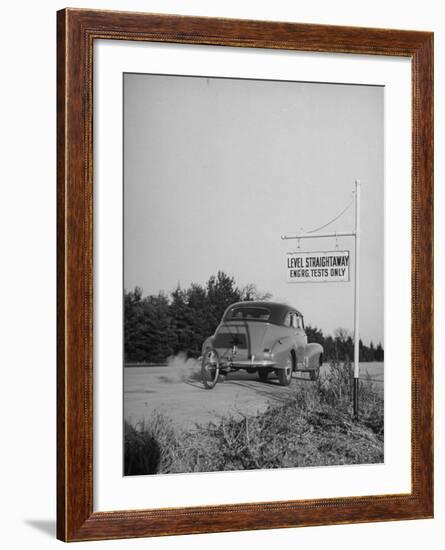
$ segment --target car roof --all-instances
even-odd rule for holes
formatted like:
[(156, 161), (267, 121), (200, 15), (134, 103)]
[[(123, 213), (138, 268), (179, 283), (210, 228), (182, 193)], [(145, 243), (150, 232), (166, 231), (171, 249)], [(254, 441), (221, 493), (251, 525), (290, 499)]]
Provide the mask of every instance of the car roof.
[(282, 324), (287, 313), (290, 312), (294, 312), (302, 316), (302, 314), (295, 308), (287, 304), (275, 302), (263, 301), (243, 301), (241, 302), (233, 303), (225, 310), (224, 317), (231, 308), (236, 307), (260, 307), (267, 308), (271, 314), (268, 321), (275, 324)]

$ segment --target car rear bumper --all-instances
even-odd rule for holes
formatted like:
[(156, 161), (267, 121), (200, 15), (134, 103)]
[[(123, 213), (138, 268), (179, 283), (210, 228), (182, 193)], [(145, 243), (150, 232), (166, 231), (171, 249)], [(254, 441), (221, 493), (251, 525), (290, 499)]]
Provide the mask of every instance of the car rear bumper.
[(275, 367), (278, 365), (274, 362), (269, 360), (264, 360), (260, 361), (256, 360), (235, 360), (231, 361), (221, 361), (220, 365), (223, 367), (226, 366), (244, 368), (266, 368)]

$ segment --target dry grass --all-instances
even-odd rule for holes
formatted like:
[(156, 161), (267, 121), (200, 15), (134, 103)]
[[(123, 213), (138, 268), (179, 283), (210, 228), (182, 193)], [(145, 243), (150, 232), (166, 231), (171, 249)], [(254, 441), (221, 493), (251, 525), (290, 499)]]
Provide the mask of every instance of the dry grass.
[(265, 412), (254, 416), (245, 416), (241, 419), (228, 416), (206, 425), (198, 425), (194, 431), (180, 432), (165, 415), (155, 414), (148, 423), (142, 423), (132, 427), (127, 424), (125, 432), (125, 475), (233, 470), (240, 470), (347, 464), (377, 463), (383, 461), (383, 396), (370, 380), (360, 384), (360, 394), (361, 409), (359, 422), (351, 419), (352, 383), (350, 364), (333, 363), (329, 372), (305, 392), (297, 393), (282, 405), (268, 408)]

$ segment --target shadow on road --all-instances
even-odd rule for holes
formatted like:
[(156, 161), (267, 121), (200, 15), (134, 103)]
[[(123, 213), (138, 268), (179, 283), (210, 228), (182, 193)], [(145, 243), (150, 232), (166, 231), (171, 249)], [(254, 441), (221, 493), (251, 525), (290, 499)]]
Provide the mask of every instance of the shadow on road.
[(184, 381), (185, 384), (196, 388), (198, 389), (205, 390), (207, 391), (202, 382), (200, 381), (196, 381), (192, 379), (189, 379)]
[[(299, 377), (293, 380), (290, 386), (281, 386), (278, 380), (271, 379), (264, 382), (249, 378), (233, 378), (227, 377), (224, 382), (219, 381), (213, 390), (218, 396), (218, 387), (222, 386), (232, 388), (238, 388), (241, 390), (249, 390), (260, 397), (265, 398), (270, 402), (283, 403), (293, 396), (296, 386), (301, 384), (305, 387), (313, 381), (309, 379)], [(209, 391), (203, 386), (202, 382), (189, 379), (183, 383), (203, 391)]]

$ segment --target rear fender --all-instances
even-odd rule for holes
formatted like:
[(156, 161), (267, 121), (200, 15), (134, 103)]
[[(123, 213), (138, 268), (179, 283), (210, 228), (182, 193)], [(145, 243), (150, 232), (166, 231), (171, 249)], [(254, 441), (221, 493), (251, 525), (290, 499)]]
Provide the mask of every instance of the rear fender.
[(271, 348), (272, 353), (273, 352), (276, 363), (276, 368), (284, 368), (286, 365), (287, 358), (290, 351), (295, 352), (292, 337), (288, 336), (278, 338)]
[(205, 351), (213, 347), (213, 341), (214, 335), (212, 336), (207, 338), (202, 345), (202, 349), (201, 352), (203, 355)]

